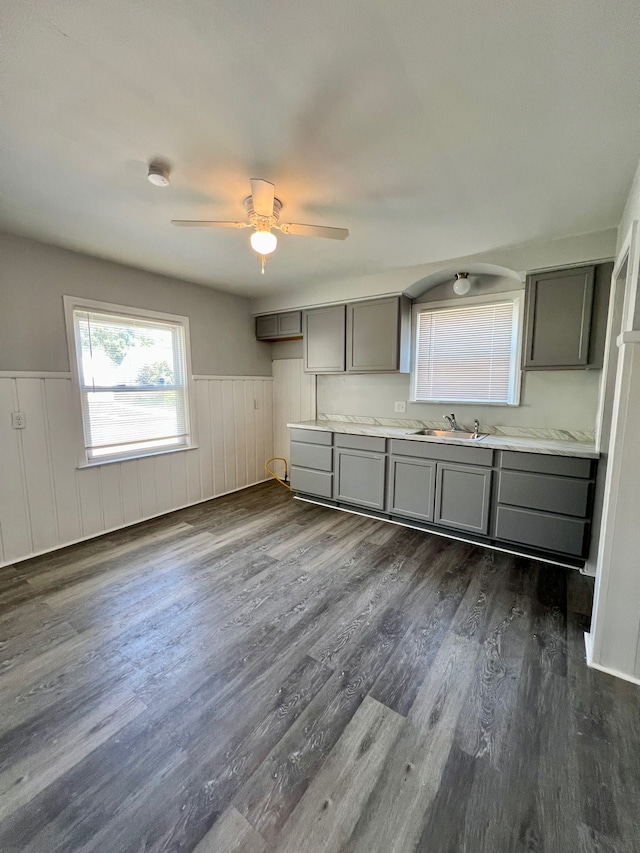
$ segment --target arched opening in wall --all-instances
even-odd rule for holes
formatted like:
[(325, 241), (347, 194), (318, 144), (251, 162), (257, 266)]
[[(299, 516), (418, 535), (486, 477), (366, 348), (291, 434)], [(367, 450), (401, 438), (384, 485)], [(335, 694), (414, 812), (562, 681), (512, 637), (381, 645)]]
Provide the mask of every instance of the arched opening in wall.
[[(475, 263), (467, 266), (463, 269), (458, 266), (445, 268), (429, 275), (413, 283), (405, 292), (409, 296), (417, 302), (442, 301), (450, 299), (455, 300), (461, 296), (470, 297), (476, 295), (505, 292), (524, 289), (524, 276), (518, 272), (498, 265)], [(461, 273), (466, 273), (469, 289), (465, 292), (455, 292), (456, 276)]]

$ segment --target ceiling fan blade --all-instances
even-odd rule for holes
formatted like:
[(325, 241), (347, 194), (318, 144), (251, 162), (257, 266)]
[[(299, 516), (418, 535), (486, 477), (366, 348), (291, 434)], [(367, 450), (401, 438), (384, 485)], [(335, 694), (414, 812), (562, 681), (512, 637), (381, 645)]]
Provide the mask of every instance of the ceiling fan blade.
[(254, 212), (260, 216), (270, 217), (273, 213), (275, 188), (274, 184), (260, 179), (251, 179), (251, 192)]
[(344, 228), (329, 227), (294, 223), (283, 223), (274, 226), (279, 229), (284, 233), (288, 233), (294, 235), (326, 238), (340, 240), (346, 239), (349, 235), (348, 229)]
[(183, 227), (212, 227), (236, 229), (241, 229), (251, 227), (249, 223), (244, 222), (224, 221), (191, 220), (190, 220), (171, 220), (171, 224)]

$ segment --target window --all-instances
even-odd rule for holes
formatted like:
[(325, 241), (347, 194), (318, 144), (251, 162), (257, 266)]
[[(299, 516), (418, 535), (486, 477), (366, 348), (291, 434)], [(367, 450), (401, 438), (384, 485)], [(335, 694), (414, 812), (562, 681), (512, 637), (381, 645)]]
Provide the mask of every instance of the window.
[(188, 389), (188, 318), (93, 302), (80, 302), (70, 297), (64, 297), (72, 368), (79, 392), (84, 438), (84, 453), (80, 464), (89, 464), (186, 448), (190, 446)]
[(519, 401), (519, 361), (521, 314), (521, 296), (513, 294), (493, 294), (490, 301), (476, 297), (473, 302), (417, 306), (414, 363), (412, 383), (414, 401), (429, 401), (517, 405)]

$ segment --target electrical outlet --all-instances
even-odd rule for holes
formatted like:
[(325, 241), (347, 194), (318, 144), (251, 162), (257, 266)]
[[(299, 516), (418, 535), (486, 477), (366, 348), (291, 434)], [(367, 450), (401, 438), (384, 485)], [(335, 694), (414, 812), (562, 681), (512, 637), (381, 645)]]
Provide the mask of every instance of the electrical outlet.
[(396, 401), (395, 404), (395, 412), (398, 413), (405, 413), (406, 411), (406, 402), (404, 401)]
[(26, 428), (26, 417), (25, 413), (21, 412), (11, 412), (12, 422), (12, 429), (22, 429)]

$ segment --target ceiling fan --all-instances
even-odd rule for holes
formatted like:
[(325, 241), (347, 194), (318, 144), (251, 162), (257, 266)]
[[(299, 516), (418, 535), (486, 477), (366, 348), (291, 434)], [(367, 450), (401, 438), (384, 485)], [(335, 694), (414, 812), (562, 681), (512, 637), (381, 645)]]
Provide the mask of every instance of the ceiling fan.
[(275, 185), (262, 179), (251, 179), (251, 195), (244, 199), (247, 216), (247, 222), (194, 220), (172, 220), (172, 225), (188, 227), (212, 227), (242, 229), (250, 227), (254, 229), (250, 239), (252, 248), (257, 252), (261, 259), (262, 274), (264, 272), (265, 260), (276, 248), (277, 238), (271, 229), (276, 229), (287, 234), (343, 240), (349, 236), (349, 229), (292, 223), (280, 223), (279, 219), (282, 203), (275, 195)]

